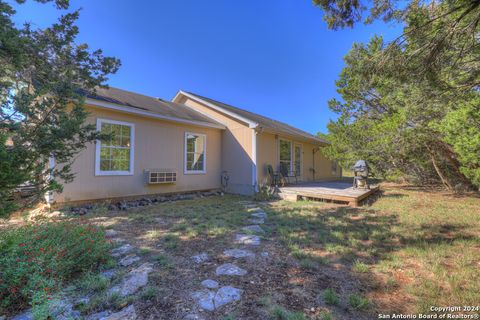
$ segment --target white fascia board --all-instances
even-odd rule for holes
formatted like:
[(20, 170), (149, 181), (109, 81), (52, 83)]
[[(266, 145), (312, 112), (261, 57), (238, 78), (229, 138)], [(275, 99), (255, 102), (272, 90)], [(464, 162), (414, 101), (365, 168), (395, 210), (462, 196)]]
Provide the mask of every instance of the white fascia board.
[(113, 110), (120, 111), (126, 113), (138, 115), (156, 119), (181, 123), (194, 125), (198, 126), (205, 127), (220, 129), (226, 129), (226, 127), (220, 124), (215, 124), (206, 122), (191, 120), (184, 119), (173, 117), (165, 116), (146, 111), (140, 110), (135, 110), (130, 107), (121, 106), (117, 104), (100, 101), (95, 99), (88, 98), (85, 100), (85, 104)]
[(257, 123), (239, 115), (233, 112), (228, 111), (221, 107), (204, 100), (196, 96), (180, 90), (173, 99), (172, 101), (174, 101), (181, 95), (183, 95), (194, 100), (203, 104), (217, 111), (225, 114), (233, 118), (241, 121), (249, 125), (249, 128), (255, 129), (258, 125), (258, 123)]

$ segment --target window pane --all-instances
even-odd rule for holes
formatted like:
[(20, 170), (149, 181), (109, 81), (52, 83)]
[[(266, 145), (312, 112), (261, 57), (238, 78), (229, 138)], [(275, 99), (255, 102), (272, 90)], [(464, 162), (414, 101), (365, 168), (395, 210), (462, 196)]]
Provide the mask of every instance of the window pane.
[(110, 160), (100, 160), (100, 170), (105, 171), (110, 171), (110, 167), (111, 163)]
[(130, 137), (131, 133), (131, 129), (130, 126), (123, 125), (121, 129), (121, 133), (123, 137)]
[(107, 134), (111, 133), (111, 124), (107, 123), (102, 123), (101, 126), (101, 133), (105, 133)]
[(195, 152), (196, 145), (196, 141), (198, 137), (194, 135), (188, 134), (187, 137), (187, 152)]
[(201, 171), (205, 170), (204, 169), (204, 155), (202, 154), (195, 154), (194, 159), (194, 170)]
[(286, 160), (290, 161), (291, 159), (291, 142), (287, 141), (280, 140), (280, 160)]
[(283, 174), (288, 174), (288, 173), (290, 170), (290, 162), (280, 162), (280, 172)]
[(294, 169), (298, 175), (301, 171), (301, 166), (302, 154), (301, 150), (302, 150), (300, 146), (295, 146), (295, 158)]
[(196, 162), (194, 168), (197, 171), (203, 171), (203, 161), (198, 161), (200, 162)]
[(107, 159), (105, 160), (111, 159), (111, 149), (109, 148), (101, 147), (100, 150), (100, 159)]
[(129, 160), (130, 149), (116, 148), (112, 148), (112, 159), (117, 160)]
[(199, 153), (203, 153), (204, 149), (204, 137), (202, 136), (197, 136), (195, 142), (195, 152)]
[(337, 163), (336, 161), (332, 161), (331, 165), (332, 169), (332, 173), (335, 174), (337, 174)]
[(128, 126), (122, 126), (121, 129), (121, 139), (120, 146), (125, 147), (130, 147), (130, 142), (131, 128)]
[[(107, 123), (102, 123), (101, 126), (101, 133), (104, 134), (109, 135), (111, 134), (111, 124)], [(111, 136), (109, 137), (101, 140), (101, 145), (107, 145), (107, 146), (111, 145), (111, 143), (112, 141)]]
[(122, 126), (117, 124), (113, 124), (115, 125), (112, 125), (112, 146), (120, 146), (121, 144), (121, 134)]
[(119, 161), (119, 170), (125, 171), (129, 171), (130, 167), (129, 162), (128, 160), (123, 160), (125, 161)]
[(120, 168), (120, 161), (116, 160), (112, 160), (112, 166), (111, 170), (114, 171), (118, 171), (122, 170)]
[(188, 171), (203, 171), (204, 169), (204, 155), (202, 154), (191, 153), (187, 153), (187, 163), (186, 167)]
[(122, 134), (121, 142), (121, 146), (124, 147), (130, 147), (130, 135), (127, 136), (123, 135)]

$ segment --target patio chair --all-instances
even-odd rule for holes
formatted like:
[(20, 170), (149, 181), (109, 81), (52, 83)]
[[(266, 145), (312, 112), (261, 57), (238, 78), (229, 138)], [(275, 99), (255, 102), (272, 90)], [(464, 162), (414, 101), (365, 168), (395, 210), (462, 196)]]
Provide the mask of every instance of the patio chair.
[(298, 176), (299, 176), (296, 171), (289, 171), (287, 168), (280, 166), (280, 173), (282, 178), (288, 183), (290, 183), (290, 178), (294, 178), (295, 179), (295, 183), (298, 184)]
[(279, 173), (274, 171), (272, 166), (271, 165), (267, 165), (267, 172), (269, 176), (271, 181), (271, 185), (277, 187), (279, 182), (280, 182), (280, 175)]

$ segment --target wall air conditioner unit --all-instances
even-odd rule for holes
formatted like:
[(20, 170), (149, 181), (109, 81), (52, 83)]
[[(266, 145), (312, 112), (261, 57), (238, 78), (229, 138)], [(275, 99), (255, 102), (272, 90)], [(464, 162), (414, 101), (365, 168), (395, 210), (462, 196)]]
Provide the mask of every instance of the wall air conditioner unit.
[(146, 184), (171, 184), (176, 183), (177, 179), (177, 172), (173, 169), (148, 169), (146, 170), (145, 171), (145, 176)]

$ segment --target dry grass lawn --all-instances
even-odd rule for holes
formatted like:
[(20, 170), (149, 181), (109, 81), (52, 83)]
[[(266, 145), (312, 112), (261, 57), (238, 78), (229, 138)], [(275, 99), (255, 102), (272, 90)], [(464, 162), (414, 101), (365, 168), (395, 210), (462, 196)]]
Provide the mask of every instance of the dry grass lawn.
[[(248, 277), (228, 278), (214, 277), (215, 266), (230, 261), (221, 255), (224, 249), (234, 248), (233, 237), (246, 222), (249, 215), (241, 202), (249, 199), (236, 196), (214, 197), (195, 200), (167, 203), (120, 212), (110, 212), (98, 207), (95, 213), (88, 216), (92, 221), (119, 232), (119, 236), (136, 247), (143, 260), (155, 262), (155, 272), (151, 274), (149, 285), (134, 299), (121, 303), (118, 307), (134, 301), (141, 319), (182, 319), (192, 311), (193, 304), (189, 295), (192, 290), (198, 290), (201, 280), (212, 278), (245, 290), (241, 301), (224, 307), (217, 312), (202, 314), (210, 319), (374, 319), (378, 313), (409, 312), (428, 312), (430, 306), (477, 305), (480, 301), (480, 198), (476, 195), (456, 196), (433, 190), (427, 191), (408, 186), (384, 185), (382, 195), (369, 205), (359, 208), (353, 208), (329, 203), (277, 201), (259, 204), (269, 215), (262, 227), (266, 230), (261, 247), (254, 252), (269, 251), (269, 257), (252, 261), (247, 259), (239, 260), (237, 265), (248, 270)], [(84, 307), (84, 311), (92, 312), (102, 309), (106, 303), (103, 297), (106, 284), (97, 290), (97, 297)], [(206, 251), (214, 258), (205, 265), (192, 264), (191, 256)]]

